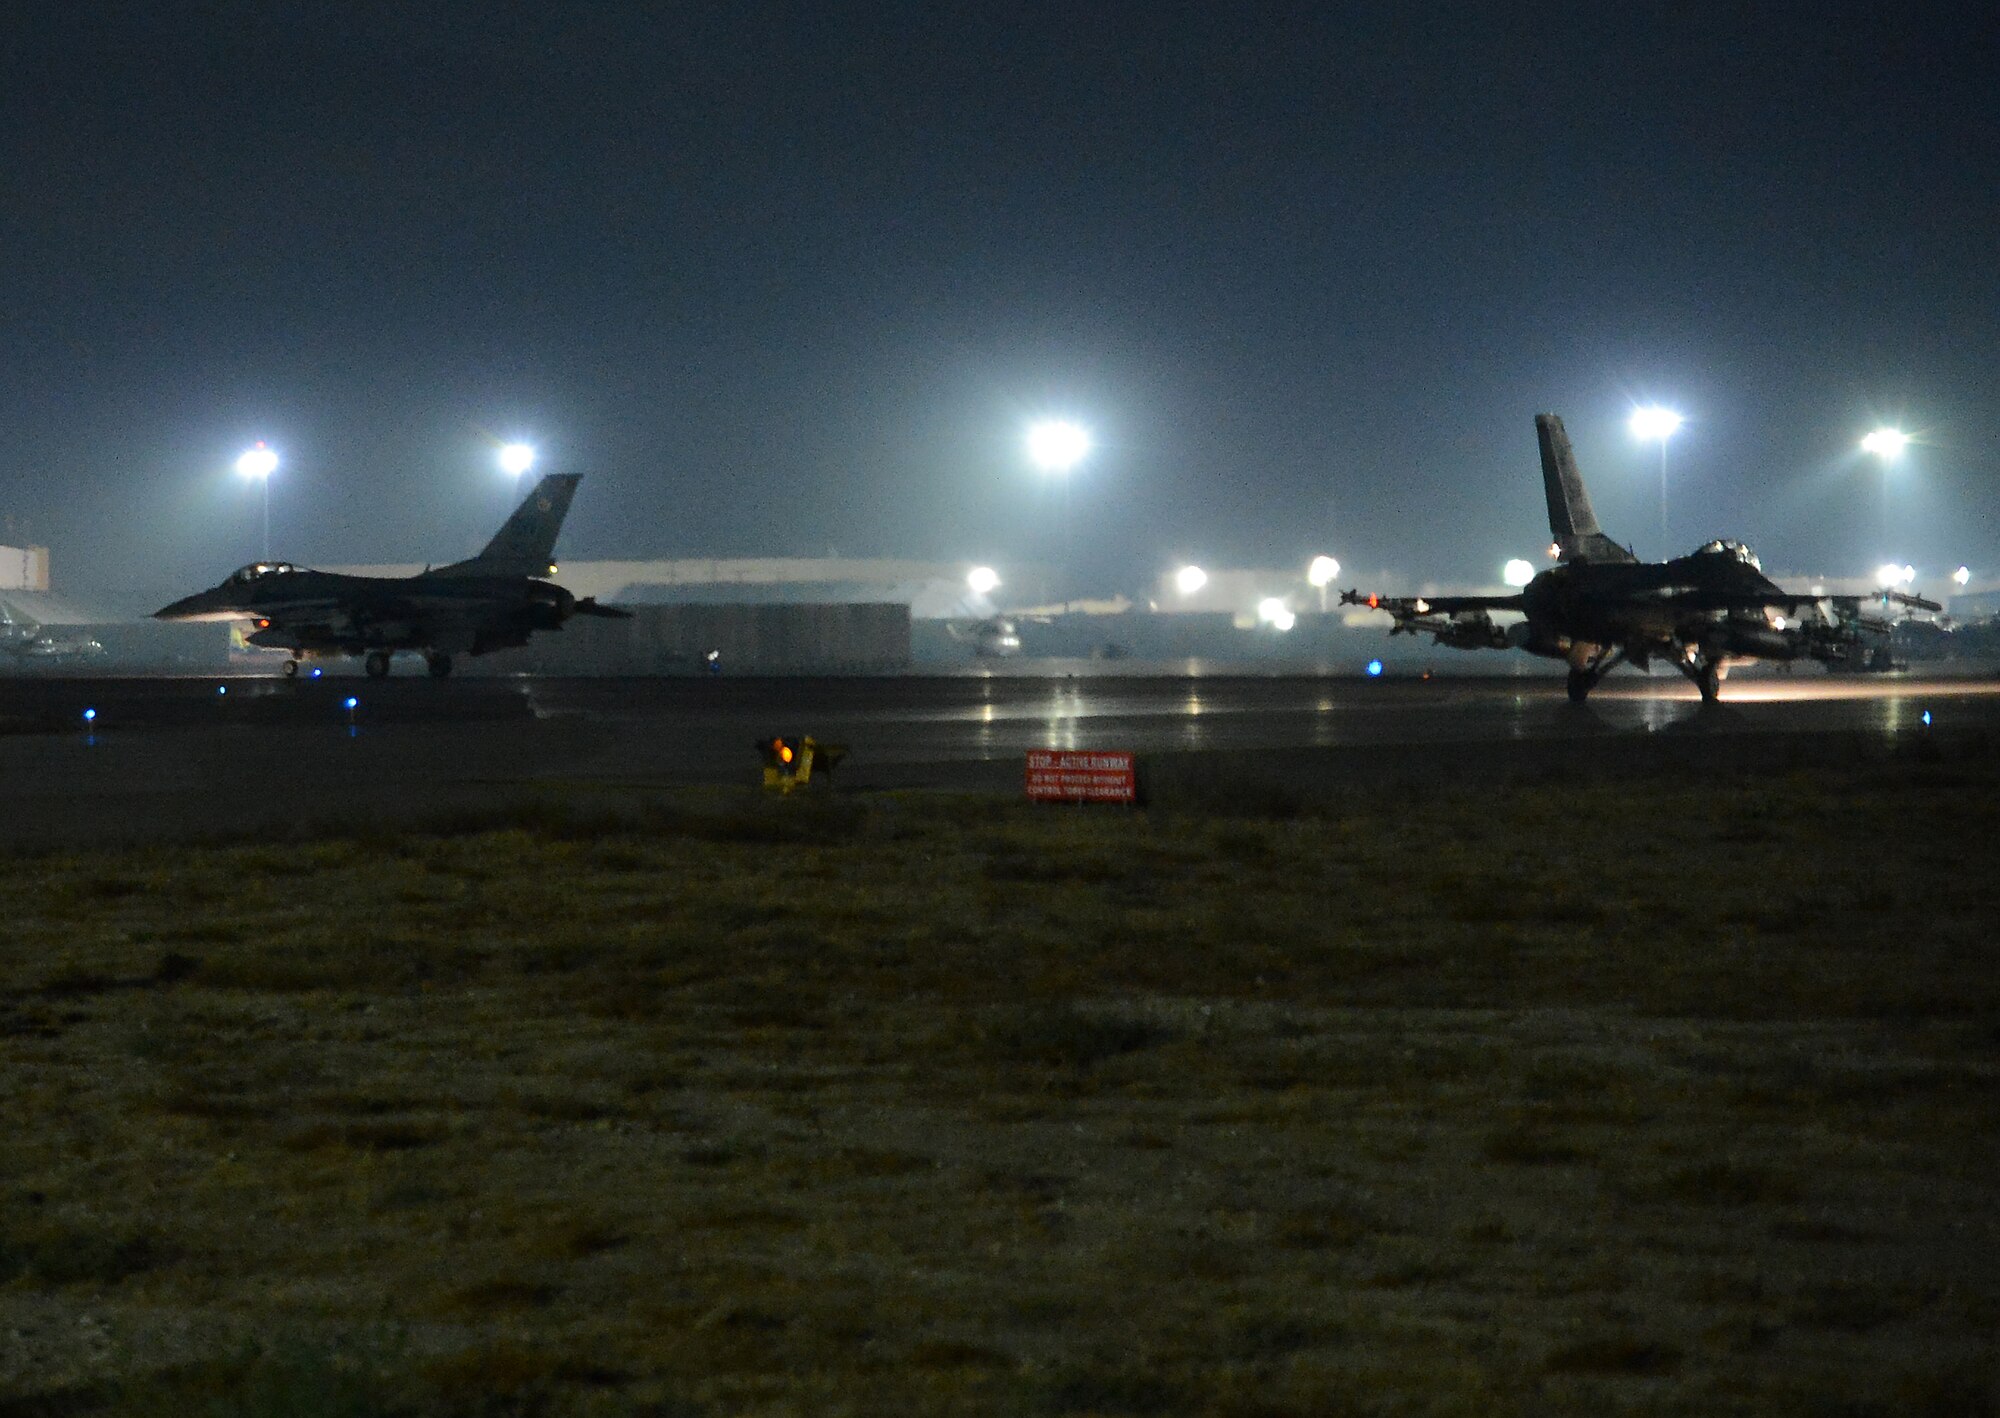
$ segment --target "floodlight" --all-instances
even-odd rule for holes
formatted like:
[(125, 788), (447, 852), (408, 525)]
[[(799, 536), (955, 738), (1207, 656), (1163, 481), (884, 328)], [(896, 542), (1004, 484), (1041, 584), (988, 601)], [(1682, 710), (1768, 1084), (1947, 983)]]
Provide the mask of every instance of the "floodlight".
[(1189, 565), (1180, 568), (1174, 575), (1175, 587), (1182, 596), (1192, 596), (1206, 585), (1208, 578), (1206, 573), (1199, 566)]
[(497, 457), (501, 470), (510, 475), (518, 477), (532, 467), (536, 458), (536, 451), (532, 446), (522, 443), (511, 443), (500, 447)]
[(1534, 577), (1535, 569), (1531, 562), (1516, 558), (1506, 562), (1503, 568), (1503, 580), (1506, 585), (1519, 589), (1526, 586)]
[(1636, 408), (1629, 419), (1629, 427), (1634, 437), (1642, 441), (1665, 440), (1678, 430), (1684, 422), (1683, 415), (1668, 409), (1656, 405)]
[(1876, 456), (1886, 462), (1892, 462), (1898, 460), (1911, 440), (1909, 435), (1893, 428), (1878, 428), (1864, 437), (1861, 442), (1861, 448), (1866, 452)]
[(973, 594), (979, 596), (987, 595), (999, 587), (1001, 581), (998, 575), (992, 568), (985, 566), (975, 566), (968, 573), (966, 579), (968, 587)]
[(1270, 597), (1259, 601), (1256, 611), (1259, 620), (1268, 623), (1273, 623), (1288, 613), (1288, 608), (1282, 598)]
[(1091, 440), (1088, 432), (1075, 423), (1063, 420), (1049, 420), (1036, 423), (1028, 429), (1027, 440), (1029, 455), (1038, 467), (1050, 472), (1065, 472), (1081, 461), (1091, 450)]
[(278, 455), (260, 440), (253, 448), (244, 452), (236, 461), (236, 470), (247, 478), (268, 479), (278, 465)]
[(1317, 589), (1323, 588), (1330, 583), (1338, 576), (1340, 568), (1337, 560), (1331, 556), (1321, 555), (1313, 558), (1308, 567), (1307, 578), (1310, 585)]
[(1971, 574), (1967, 566), (1961, 565), (1952, 575), (1951, 579), (1954, 584), (1962, 588), (1968, 585), (1971, 578)]

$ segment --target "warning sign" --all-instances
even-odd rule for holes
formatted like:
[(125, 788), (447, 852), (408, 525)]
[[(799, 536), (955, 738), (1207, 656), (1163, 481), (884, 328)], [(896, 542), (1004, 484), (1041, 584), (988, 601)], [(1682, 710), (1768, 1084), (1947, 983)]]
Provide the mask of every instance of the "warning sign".
[(1132, 803), (1136, 798), (1135, 754), (1125, 751), (1030, 750), (1026, 756), (1025, 787), (1030, 800)]

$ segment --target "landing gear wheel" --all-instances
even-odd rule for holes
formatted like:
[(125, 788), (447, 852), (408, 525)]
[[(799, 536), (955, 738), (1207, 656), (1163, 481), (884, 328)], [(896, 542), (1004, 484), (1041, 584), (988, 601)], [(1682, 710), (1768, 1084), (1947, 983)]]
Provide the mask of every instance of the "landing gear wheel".
[(377, 651), (369, 652), (363, 661), (367, 676), (374, 679), (384, 678), (390, 673), (390, 655), (385, 651)]
[(1711, 661), (1698, 666), (1696, 681), (1703, 703), (1714, 703), (1718, 701), (1721, 676), (1719, 662)]
[(449, 654), (441, 652), (433, 652), (427, 656), (427, 664), (430, 675), (434, 678), (444, 678), (450, 675), (452, 668), (452, 660)]
[(281, 665), (281, 674), (288, 679), (296, 678), (300, 669), (299, 661), (295, 658), (289, 658)]
[(1567, 690), (1570, 701), (1576, 704), (1583, 704), (1600, 676), (1595, 671), (1572, 668), (1568, 671), (1567, 682)]

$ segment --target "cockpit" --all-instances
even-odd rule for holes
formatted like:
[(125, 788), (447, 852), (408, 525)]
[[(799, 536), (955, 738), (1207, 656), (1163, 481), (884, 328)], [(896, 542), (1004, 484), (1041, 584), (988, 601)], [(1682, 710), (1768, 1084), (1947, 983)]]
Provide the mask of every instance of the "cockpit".
[(224, 585), (246, 585), (269, 576), (298, 572), (301, 568), (289, 563), (258, 562), (242, 567), (227, 578)]
[(1728, 556), (1761, 572), (1761, 561), (1744, 543), (1727, 539), (1710, 540), (1695, 550), (1694, 556)]

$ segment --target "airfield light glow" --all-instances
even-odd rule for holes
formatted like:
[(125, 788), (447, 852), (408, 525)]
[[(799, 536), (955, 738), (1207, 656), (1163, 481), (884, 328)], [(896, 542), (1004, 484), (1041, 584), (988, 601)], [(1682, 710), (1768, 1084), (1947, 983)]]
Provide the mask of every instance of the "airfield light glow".
[(1884, 427), (1876, 429), (1864, 437), (1861, 442), (1862, 450), (1887, 462), (1893, 462), (1899, 459), (1910, 442), (1910, 436), (1899, 430)]
[(1088, 432), (1075, 423), (1064, 420), (1047, 420), (1031, 425), (1027, 435), (1028, 452), (1033, 462), (1046, 472), (1065, 472), (1076, 466), (1090, 451), (1092, 444)]
[(1628, 425), (1633, 436), (1642, 441), (1665, 440), (1677, 432), (1684, 422), (1683, 416), (1677, 412), (1655, 405), (1635, 409), (1630, 418)]
[(1379, 677), (1383, 671), (1383, 663), (1378, 659), (1372, 659), (1365, 668), (1369, 677)]
[(343, 705), (344, 709), (351, 712), (358, 708), (358, 699), (353, 696), (349, 696), (344, 700)]
[(1208, 576), (1199, 566), (1188, 565), (1180, 568), (1175, 574), (1174, 580), (1177, 591), (1183, 596), (1191, 596), (1198, 592), (1207, 584)]
[(1308, 583), (1316, 589), (1322, 589), (1332, 582), (1339, 574), (1340, 568), (1338, 561), (1331, 556), (1321, 555), (1313, 558), (1308, 567), (1307, 575)]
[(974, 595), (984, 596), (989, 594), (1001, 585), (1001, 580), (996, 571), (986, 566), (975, 566), (968, 572), (966, 580), (969, 589)]
[(279, 461), (276, 453), (260, 440), (256, 445), (239, 456), (235, 465), (238, 473), (247, 478), (267, 480), (276, 469)]
[(1953, 572), (1951, 579), (1956, 586), (1962, 588), (1968, 585), (1971, 578), (1969, 567), (1962, 565)]
[(1270, 597), (1261, 600), (1256, 608), (1258, 619), (1281, 632), (1288, 631), (1296, 625), (1296, 615), (1290, 609), (1282, 598)]
[(517, 478), (531, 469), (536, 459), (536, 451), (532, 446), (522, 443), (509, 443), (500, 448), (497, 456), (500, 468), (505, 473)]
[(87, 723), (93, 723), (97, 716), (97, 712), (94, 707), (89, 707), (84, 710), (82, 714), (83, 720)]
[(1503, 568), (1503, 581), (1507, 585), (1518, 589), (1524, 587), (1533, 579), (1535, 572), (1533, 564), (1523, 559), (1515, 558), (1506, 562)]

